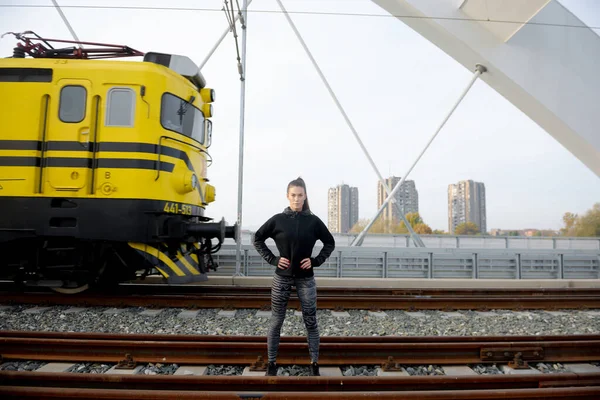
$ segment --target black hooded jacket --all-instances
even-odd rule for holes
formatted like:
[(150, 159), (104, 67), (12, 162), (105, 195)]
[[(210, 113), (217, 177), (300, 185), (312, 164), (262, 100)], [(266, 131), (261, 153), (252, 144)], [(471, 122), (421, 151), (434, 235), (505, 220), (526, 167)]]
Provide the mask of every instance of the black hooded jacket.
[[(277, 267), (280, 257), (290, 260), (290, 267), (286, 269), (276, 268), (276, 273), (281, 276), (291, 276), (301, 278), (314, 276), (313, 268), (305, 269), (300, 269), (301, 261), (306, 258), (311, 258), (311, 267), (317, 267), (324, 263), (331, 254), (335, 247), (335, 240), (325, 225), (318, 217), (307, 210), (298, 212), (287, 207), (283, 212), (272, 217), (255, 232), (253, 245), (266, 262)], [(273, 238), (280, 255), (276, 257), (264, 243), (267, 238)], [(315, 258), (311, 257), (313, 248), (318, 239), (323, 243), (323, 248)]]

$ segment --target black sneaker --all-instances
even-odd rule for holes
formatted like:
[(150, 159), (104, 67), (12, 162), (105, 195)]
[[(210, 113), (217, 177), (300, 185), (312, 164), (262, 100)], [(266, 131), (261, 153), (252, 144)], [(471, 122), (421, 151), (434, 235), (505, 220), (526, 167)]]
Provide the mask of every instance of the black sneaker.
[(320, 376), (319, 366), (317, 362), (313, 362), (310, 366), (310, 372), (311, 376)]
[(277, 376), (277, 373), (278, 367), (276, 363), (277, 362), (269, 362), (267, 367), (267, 371), (266, 376)]

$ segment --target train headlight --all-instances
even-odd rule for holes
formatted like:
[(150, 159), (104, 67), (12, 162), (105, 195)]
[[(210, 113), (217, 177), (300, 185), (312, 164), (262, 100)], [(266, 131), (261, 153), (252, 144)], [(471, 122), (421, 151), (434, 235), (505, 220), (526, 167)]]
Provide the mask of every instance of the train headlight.
[(205, 118), (209, 118), (213, 116), (213, 108), (212, 104), (206, 103), (202, 105), (202, 110)]
[(200, 95), (203, 102), (206, 103), (211, 103), (215, 101), (215, 93), (214, 89), (206, 88), (202, 88), (200, 91)]
[(199, 183), (198, 177), (191, 171), (187, 171), (178, 177), (175, 182), (175, 187), (178, 193), (185, 194), (198, 189)]
[(206, 184), (205, 188), (205, 201), (207, 204), (215, 201), (216, 194), (216, 190), (215, 187), (209, 184)]

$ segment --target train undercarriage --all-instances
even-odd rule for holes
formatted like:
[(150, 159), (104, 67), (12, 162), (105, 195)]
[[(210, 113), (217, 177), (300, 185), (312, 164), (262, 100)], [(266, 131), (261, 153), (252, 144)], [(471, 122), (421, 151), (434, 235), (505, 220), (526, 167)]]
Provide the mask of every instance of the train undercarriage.
[(214, 222), (200, 214), (190, 216), (164, 213), (158, 202), (145, 200), (117, 200), (101, 201), (90, 199), (22, 198), (17, 200), (8, 198), (0, 198), (0, 206), (4, 205), (4, 217), (0, 221), (0, 279), (13, 281), (24, 287), (41, 286), (63, 293), (77, 293), (94, 286), (106, 286), (151, 275), (161, 275), (168, 284), (182, 284), (207, 280), (207, 271), (218, 268), (211, 257), (220, 247), (225, 238), (236, 238), (237, 226), (226, 226), (224, 220)]
[[(209, 239), (199, 243), (168, 242), (151, 244), (114, 242), (106, 241), (88, 241), (70, 238), (49, 238), (22, 239), (4, 243), (0, 246), (3, 256), (0, 279), (13, 281), (23, 288), (32, 287), (47, 287), (59, 293), (72, 294), (82, 292), (93, 287), (109, 287), (118, 283), (156, 275), (163, 276), (166, 283), (185, 283), (206, 280), (209, 270), (216, 270), (218, 266), (213, 260), (210, 252), (211, 244)], [(149, 254), (141, 248), (156, 252)], [(181, 268), (177, 268), (177, 264), (181, 264)]]

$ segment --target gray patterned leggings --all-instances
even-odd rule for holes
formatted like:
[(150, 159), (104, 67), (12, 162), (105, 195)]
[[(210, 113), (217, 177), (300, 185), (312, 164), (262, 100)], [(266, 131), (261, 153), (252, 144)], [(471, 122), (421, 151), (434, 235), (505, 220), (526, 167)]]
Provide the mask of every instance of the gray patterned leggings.
[(271, 294), (271, 302), (272, 314), (267, 338), (268, 348), (268, 361), (272, 362), (276, 361), (280, 340), (280, 332), (285, 318), (287, 306), (291, 291), (292, 286), (296, 286), (299, 299), (301, 303), (303, 318), (307, 333), (308, 346), (312, 362), (318, 362), (320, 338), (319, 334), (316, 314), (317, 298), (316, 283), (314, 277), (306, 278), (283, 277), (275, 274), (273, 280)]

